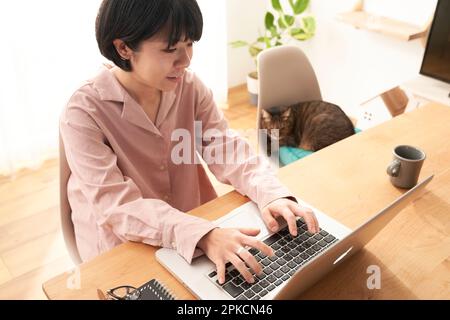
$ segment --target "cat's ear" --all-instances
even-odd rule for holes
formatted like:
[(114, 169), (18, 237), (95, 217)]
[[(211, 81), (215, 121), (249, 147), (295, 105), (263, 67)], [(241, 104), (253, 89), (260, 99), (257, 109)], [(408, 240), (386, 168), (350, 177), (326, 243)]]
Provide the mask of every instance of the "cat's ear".
[(285, 121), (286, 120), (291, 116), (291, 108), (289, 108), (282, 113), (282, 117)]
[(261, 113), (262, 120), (266, 121), (270, 121), (272, 118), (271, 114), (265, 110), (263, 109)]

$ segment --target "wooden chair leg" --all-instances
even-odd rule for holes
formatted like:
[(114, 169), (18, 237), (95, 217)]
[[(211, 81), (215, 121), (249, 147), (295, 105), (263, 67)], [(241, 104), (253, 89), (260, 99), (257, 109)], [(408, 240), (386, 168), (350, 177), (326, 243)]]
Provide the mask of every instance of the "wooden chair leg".
[(388, 109), (391, 115), (394, 117), (404, 112), (408, 104), (409, 100), (407, 96), (403, 90), (398, 87), (396, 87), (392, 89), (381, 94), (381, 97), (383, 101)]

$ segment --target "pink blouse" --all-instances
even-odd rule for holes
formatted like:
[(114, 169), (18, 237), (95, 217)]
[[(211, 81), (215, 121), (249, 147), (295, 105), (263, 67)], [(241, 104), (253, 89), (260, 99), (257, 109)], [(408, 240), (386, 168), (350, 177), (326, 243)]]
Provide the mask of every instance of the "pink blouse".
[[(184, 213), (218, 197), (203, 167), (198, 161), (199, 153), (211, 155), (231, 146), (233, 152), (240, 153), (243, 146), (250, 147), (238, 135), (228, 135), (226, 139), (198, 139), (200, 132), (195, 136), (194, 121), (201, 121), (203, 133), (212, 128), (225, 136), (228, 125), (222, 113), (216, 106), (211, 92), (192, 71), (187, 71), (183, 80), (173, 92), (164, 92), (156, 122), (150, 121), (142, 108), (126, 91), (117, 80), (111, 71), (105, 68), (97, 76), (80, 87), (74, 94), (63, 111), (60, 120), (60, 130), (65, 146), (67, 159), (72, 172), (68, 184), (68, 194), (78, 249), (84, 262), (126, 241), (141, 242), (151, 245), (173, 248), (190, 263), (199, 240), (215, 226), (212, 222)], [(253, 154), (244, 161), (232, 163), (207, 163), (210, 170), (223, 183), (231, 184), (237, 191), (253, 200), (261, 209), (270, 202), (279, 198), (292, 196), (288, 189), (281, 184), (265, 158)], [(181, 142), (173, 138), (172, 133), (177, 129), (192, 135), (187, 145), (191, 154), (182, 156), (193, 157), (192, 163), (180, 163), (172, 160), (172, 149)]]

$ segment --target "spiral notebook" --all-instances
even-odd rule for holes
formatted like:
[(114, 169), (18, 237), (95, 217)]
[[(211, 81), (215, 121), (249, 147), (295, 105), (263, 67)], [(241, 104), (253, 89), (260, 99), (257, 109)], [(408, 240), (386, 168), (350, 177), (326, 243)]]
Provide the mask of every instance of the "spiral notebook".
[(140, 293), (138, 300), (174, 300), (176, 299), (174, 295), (170, 292), (169, 291), (166, 286), (156, 279), (153, 279), (148, 282), (137, 289), (141, 292)]

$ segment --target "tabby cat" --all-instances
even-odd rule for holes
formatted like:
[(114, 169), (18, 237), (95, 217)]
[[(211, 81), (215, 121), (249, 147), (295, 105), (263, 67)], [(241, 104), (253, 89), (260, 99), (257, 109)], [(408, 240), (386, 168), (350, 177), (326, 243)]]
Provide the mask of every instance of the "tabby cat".
[(279, 146), (290, 146), (312, 151), (317, 151), (354, 134), (355, 130), (354, 125), (341, 108), (334, 104), (323, 101), (310, 101), (301, 103), (287, 107), (277, 107), (262, 111), (260, 124), (262, 129), (267, 129), (270, 135), (271, 130), (279, 129)]

